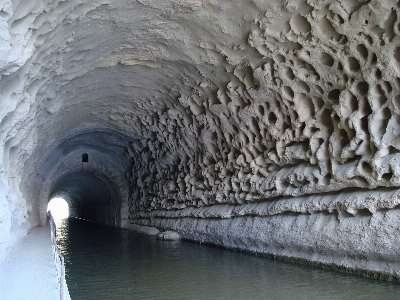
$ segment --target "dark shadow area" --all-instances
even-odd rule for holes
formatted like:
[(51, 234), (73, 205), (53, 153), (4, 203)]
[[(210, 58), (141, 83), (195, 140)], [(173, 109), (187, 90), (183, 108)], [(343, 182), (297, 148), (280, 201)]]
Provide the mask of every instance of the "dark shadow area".
[(104, 175), (99, 173), (89, 172), (83, 170), (81, 171), (67, 174), (61, 177), (53, 184), (49, 198), (52, 199), (58, 197), (64, 198), (69, 204), (70, 216), (93, 221), (108, 225), (115, 225), (120, 223), (120, 217), (121, 203), (117, 187), (114, 182)]

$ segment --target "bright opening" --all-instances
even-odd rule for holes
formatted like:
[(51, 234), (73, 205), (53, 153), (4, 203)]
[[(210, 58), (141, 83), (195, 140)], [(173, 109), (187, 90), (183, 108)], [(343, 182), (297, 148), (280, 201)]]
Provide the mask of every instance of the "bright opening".
[(55, 222), (58, 223), (62, 221), (64, 219), (69, 217), (69, 208), (68, 203), (62, 198), (58, 197), (51, 199), (51, 200), (48, 205), (47, 211), (49, 212), (50, 211), (53, 217)]

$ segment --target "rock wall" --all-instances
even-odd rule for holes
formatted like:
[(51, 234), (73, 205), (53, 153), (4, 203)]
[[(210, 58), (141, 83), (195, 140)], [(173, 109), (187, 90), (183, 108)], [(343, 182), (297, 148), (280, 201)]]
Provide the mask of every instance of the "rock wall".
[[(208, 96), (196, 91), (189, 96), (177, 96), (177, 102), (160, 112), (140, 117), (142, 126), (151, 132), (150, 137), (138, 141), (133, 148), (136, 152), (132, 186), (131, 221), (143, 225), (158, 226), (176, 230), (190, 239), (247, 250), (299, 257), (318, 261), (395, 273), (400, 265), (385, 264), (398, 255), (395, 237), (399, 199), (392, 188), (399, 185), (399, 151), (398, 136), (399, 120), (396, 99), (400, 97), (399, 65), (396, 56), (399, 38), (398, 4), (386, 2), (316, 1), (288, 1), (283, 4), (271, 6), (264, 16), (250, 30), (248, 40), (237, 48), (255, 48), (264, 61), (254, 65), (251, 55), (230, 62), (235, 78)], [(320, 194), (346, 189), (344, 193)], [(377, 189), (370, 193), (364, 189)]]
[(334, 2), (328, 5), (327, 1), (315, 2), (289, 1), (285, 4), (273, 6), (249, 33), (248, 41), (241, 48), (254, 47), (264, 60), (259, 66), (252, 65), (251, 56), (238, 63), (232, 63), (233, 74), (237, 77), (207, 97), (196, 92), (188, 96), (177, 96), (177, 102), (168, 105), (161, 111), (140, 117), (142, 131), (149, 135), (135, 144), (135, 164), (133, 171), (137, 179), (132, 191), (138, 193), (135, 210), (180, 208), (221, 203), (239, 204), (263, 200), (279, 196), (295, 196), (341, 190), (347, 188), (369, 188), (398, 186), (400, 170), (398, 165), (400, 145), (397, 140), (399, 124), (396, 100), (399, 96), (398, 64), (395, 58), (400, 35), (395, 5), (387, 3)]
[[(100, 204), (96, 209), (108, 223), (123, 225), (129, 219), (130, 223), (176, 230), (185, 238), (240, 249), (386, 272), (396, 277), (398, 268), (397, 230), (400, 145), (398, 139), (400, 124), (400, 36), (399, 3), (393, 0), (221, 1), (208, 0), (68, 1), (35, 1), (1, 0), (0, 5), (0, 170), (0, 232), (5, 238), (0, 247), (4, 254), (14, 238), (43, 221), (47, 201), (52, 194), (63, 193), (75, 206), (97, 183), (83, 191), (79, 183), (75, 189), (57, 184), (58, 180), (83, 172), (92, 178), (105, 176), (121, 199), (112, 201), (112, 209), (103, 211)], [(90, 153), (91, 166), (83, 169), (81, 153)], [(91, 216), (89, 211), (82, 210), (79, 214)]]

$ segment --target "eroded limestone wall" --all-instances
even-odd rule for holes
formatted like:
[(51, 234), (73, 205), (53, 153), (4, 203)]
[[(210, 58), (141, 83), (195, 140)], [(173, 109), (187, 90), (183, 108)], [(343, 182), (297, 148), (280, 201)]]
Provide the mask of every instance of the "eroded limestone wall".
[(91, 1), (1, 0), (0, 8), (0, 232), (6, 241), (0, 245), (0, 258), (15, 237), (38, 225), (45, 201), (58, 177), (75, 172), (83, 167), (74, 159), (84, 153), (97, 153), (101, 158), (92, 168), (113, 181), (126, 202), (120, 202), (122, 219), (129, 215), (129, 222), (177, 230), (186, 238), (237, 248), (383, 271), (396, 275), (399, 254), (397, 237), (399, 166), (400, 50), (399, 1), (328, 0), (244, 1), (185, 0)]
[(148, 135), (135, 145), (131, 207), (131, 220), (136, 223), (173, 229), (190, 239), (253, 251), (300, 257), (324, 262), (384, 271), (394, 274), (399, 265), (392, 260), (399, 253), (395, 250), (399, 199), (396, 189), (400, 182), (398, 131), (400, 123), (398, 102), (400, 86), (398, 52), (400, 30), (398, 3), (387, 1), (288, 1), (272, 6), (251, 28), (246, 43), (236, 46), (243, 49), (255, 48), (264, 60), (255, 66), (250, 57), (232, 58), (226, 54), (235, 78), (207, 95), (195, 92), (188, 96), (177, 96), (177, 102), (154, 114), (139, 118)]
[(136, 210), (194, 207), (219, 203), (241, 204), (281, 196), (295, 196), (340, 190), (348, 188), (398, 187), (400, 171), (398, 164), (400, 147), (397, 140), (399, 124), (398, 103), (400, 83), (397, 56), (400, 32), (397, 17), (397, 4), (389, 1), (365, 3), (353, 1), (315, 2), (289, 1), (284, 4), (271, 7), (252, 29), (244, 47), (254, 47), (264, 58), (266, 62), (257, 67), (243, 61), (242, 65), (232, 63), (236, 78), (206, 97), (195, 92), (188, 96), (178, 96), (176, 102), (155, 113), (140, 117), (141, 129), (147, 136), (133, 146), (136, 152), (133, 173), (137, 179), (134, 187)]

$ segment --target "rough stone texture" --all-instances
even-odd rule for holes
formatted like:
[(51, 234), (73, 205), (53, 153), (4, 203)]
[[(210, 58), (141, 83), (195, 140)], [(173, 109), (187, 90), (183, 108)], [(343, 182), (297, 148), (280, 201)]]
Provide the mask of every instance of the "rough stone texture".
[(163, 232), (160, 232), (157, 236), (158, 239), (166, 241), (176, 241), (181, 239), (180, 235), (177, 232), (173, 231), (167, 231)]
[[(128, 222), (175, 230), (186, 238), (232, 247), (394, 273), (398, 271), (398, 215), (400, 175), (400, 34), (399, 5), (397, 1), (330, 0), (244, 1), (183, 0), (93, 1), (20, 1), (1, 0), (0, 5), (0, 142), (0, 232), (3, 237), (0, 252), (4, 252), (12, 240), (43, 220), (47, 201), (54, 195), (66, 196), (75, 215), (122, 227)], [(105, 188), (97, 202), (90, 199), (98, 185)], [(89, 153), (89, 163), (82, 163), (82, 153)]]
[(142, 226), (135, 224), (131, 224), (127, 223), (124, 227), (126, 229), (139, 233), (152, 236), (156, 236), (161, 232), (155, 227), (146, 226)]

